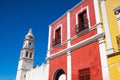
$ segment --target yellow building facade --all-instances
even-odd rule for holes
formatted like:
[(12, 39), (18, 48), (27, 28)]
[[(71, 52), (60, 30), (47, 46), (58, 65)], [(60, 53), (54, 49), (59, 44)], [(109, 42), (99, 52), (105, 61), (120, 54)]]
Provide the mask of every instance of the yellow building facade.
[(109, 74), (110, 80), (120, 80), (120, 0), (100, 0), (98, 1), (101, 19), (101, 21), (103, 24), (103, 30), (105, 33), (105, 38), (106, 52), (108, 60), (108, 64)]

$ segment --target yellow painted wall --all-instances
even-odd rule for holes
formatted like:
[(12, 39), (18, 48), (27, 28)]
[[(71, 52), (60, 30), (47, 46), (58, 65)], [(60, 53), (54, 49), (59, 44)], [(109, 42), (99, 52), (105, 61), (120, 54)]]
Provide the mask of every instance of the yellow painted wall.
[(112, 56), (108, 58), (108, 64), (110, 76), (110, 80), (120, 80), (120, 52), (118, 55)]
[(106, 0), (106, 7), (108, 19), (109, 27), (110, 27), (110, 31), (112, 42), (113, 47), (116, 53), (118, 50), (117, 41), (116, 40), (116, 36), (120, 35), (119, 32), (118, 25), (117, 21), (116, 16), (114, 13), (113, 9), (120, 5), (120, 0)]
[(110, 75), (110, 80), (120, 80), (120, 53), (118, 52), (118, 48), (116, 38), (116, 36), (120, 35), (120, 31), (119, 30), (117, 21), (116, 16), (114, 13), (113, 9), (120, 5), (120, 0), (106, 0), (106, 8), (107, 12), (108, 20), (110, 31), (111, 38), (112, 40), (112, 44), (115, 51), (116, 52), (117, 52), (119, 53), (113, 56), (109, 57), (108, 58), (108, 64)]

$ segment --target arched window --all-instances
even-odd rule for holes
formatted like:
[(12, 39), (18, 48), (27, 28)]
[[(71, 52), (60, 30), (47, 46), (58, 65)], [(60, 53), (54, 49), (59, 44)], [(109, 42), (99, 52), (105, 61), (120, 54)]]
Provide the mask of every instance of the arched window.
[(28, 57), (28, 53), (27, 51), (25, 56)]
[(32, 58), (32, 51), (30, 54), (30, 58)]

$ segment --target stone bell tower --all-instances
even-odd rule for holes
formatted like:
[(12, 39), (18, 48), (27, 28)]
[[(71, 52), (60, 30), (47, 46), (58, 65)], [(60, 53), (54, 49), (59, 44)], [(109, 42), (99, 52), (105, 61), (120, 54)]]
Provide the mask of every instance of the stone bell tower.
[(33, 68), (33, 64), (34, 60), (33, 62), (34, 54), (34, 35), (33, 37), (32, 29), (30, 29), (28, 33), (25, 37), (22, 49), (20, 53), (20, 57), (18, 65), (17, 73), (16, 80), (25, 80), (26, 75), (27, 74), (25, 73)]

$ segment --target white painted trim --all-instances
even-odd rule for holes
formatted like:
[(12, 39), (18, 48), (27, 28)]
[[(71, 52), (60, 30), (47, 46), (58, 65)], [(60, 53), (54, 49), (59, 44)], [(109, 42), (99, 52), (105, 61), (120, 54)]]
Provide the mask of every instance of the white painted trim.
[(87, 6), (82, 8), (76, 13), (76, 24), (78, 24), (78, 15), (84, 11), (86, 10), (87, 14), (88, 21), (89, 27), (88, 25), (89, 29), (91, 25), (90, 24), (90, 20), (89, 11), (89, 7)]
[(119, 32), (120, 30), (120, 12), (117, 16), (116, 14), (118, 26), (119, 28)]
[(71, 47), (60, 51), (51, 55), (49, 55), (51, 56), (46, 58), (48, 59), (52, 59), (60, 56), (66, 54), (66, 52), (75, 50), (76, 49), (84, 46), (89, 44), (98, 40), (99, 38), (104, 37), (104, 33), (99, 33), (101, 34), (97, 34), (82, 41), (76, 44), (71, 46)]
[(112, 44), (112, 40), (111, 39), (109, 26), (107, 14), (105, 2), (106, 1), (102, 0), (101, 3), (101, 8), (102, 12), (101, 10), (102, 14), (103, 21), (105, 33), (107, 47), (107, 54), (110, 54), (114, 52)]
[(113, 10), (116, 16), (118, 25), (119, 30), (120, 32), (120, 14), (119, 9), (120, 11), (120, 5), (115, 8)]
[(104, 40), (104, 38), (101, 38), (97, 41), (99, 41), (99, 45), (100, 53), (101, 67), (102, 71), (102, 80), (110, 80), (109, 72), (107, 59), (106, 50)]
[(119, 10), (120, 10), (120, 5), (115, 8), (112, 10), (115, 12)]
[[(71, 67), (72, 69), (71, 62), (71, 52), (69, 50), (67, 53), (67, 80), (72, 80), (72, 70)], [(67, 44), (67, 48), (70, 48), (71, 44), (69, 38), (70, 40), (70, 12), (68, 12), (67, 15), (67, 41), (68, 39)]]
[(71, 39), (70, 38), (70, 12), (68, 12), (67, 15), (67, 40)]
[[(85, 1), (86, 0), (83, 0), (81, 1), (72, 8), (67, 11), (60, 17), (52, 23), (48, 25), (51, 25), (52, 25), (58, 21), (62, 18), (69, 12), (73, 10), (73, 9), (77, 7)], [(49, 26), (51, 27), (53, 26)]]
[(67, 47), (68, 49), (71, 45), (70, 40), (70, 35), (71, 37), (70, 33), (71, 35), (70, 24), (70, 11), (67, 15), (67, 41), (68, 39), (67, 43)]
[(67, 53), (67, 80), (72, 80), (72, 66), (71, 63), (72, 65), (71, 56), (71, 52), (69, 50)]
[[(104, 40), (104, 38), (101, 38), (98, 40), (99, 42), (100, 56), (101, 65), (102, 71), (102, 76), (103, 80), (110, 80), (109, 77), (109, 73), (107, 63), (108, 65), (107, 61), (106, 50)], [(98, 11), (100, 11), (99, 7), (99, 3), (98, 0), (94, 0), (94, 5), (95, 13), (96, 23), (99, 23), (100, 21), (100, 12)], [(98, 25), (97, 31), (98, 33), (99, 34), (103, 32), (102, 29), (102, 25)]]
[(98, 0), (94, 0), (94, 8), (95, 12), (96, 24), (101, 22), (100, 19), (100, 17), (99, 6), (98, 7), (99, 1)]
[(55, 32), (59, 27), (61, 30), (61, 44), (62, 42), (62, 30), (63, 32), (62, 28), (62, 24), (59, 24), (58, 26), (54, 28), (54, 32), (53, 37), (55, 40)]
[[(49, 32), (48, 45), (48, 51), (50, 49), (51, 37), (51, 28), (53, 27), (49, 27)], [(50, 55), (50, 51), (47, 52), (47, 57), (51, 56)], [(47, 62), (49, 63), (48, 59)]]
[(50, 49), (50, 45), (51, 39), (51, 27), (49, 27), (49, 32), (48, 43), (48, 51)]
[[(99, 28), (97, 30), (101, 28), (100, 24), (101, 25), (102, 25), (101, 21), (100, 23), (96, 24), (90, 28), (89, 29), (88, 31), (91, 31), (97, 28)], [(79, 37), (76, 35), (67, 40), (61, 43), (61, 45), (67, 44), (68, 42), (77, 38)], [(48, 50), (49, 51), (51, 51), (55, 48), (53, 47)], [(81, 30), (80, 34), (82, 32)], [(85, 34), (84, 30), (83, 31)], [(85, 29), (85, 31), (86, 31), (86, 30)]]

